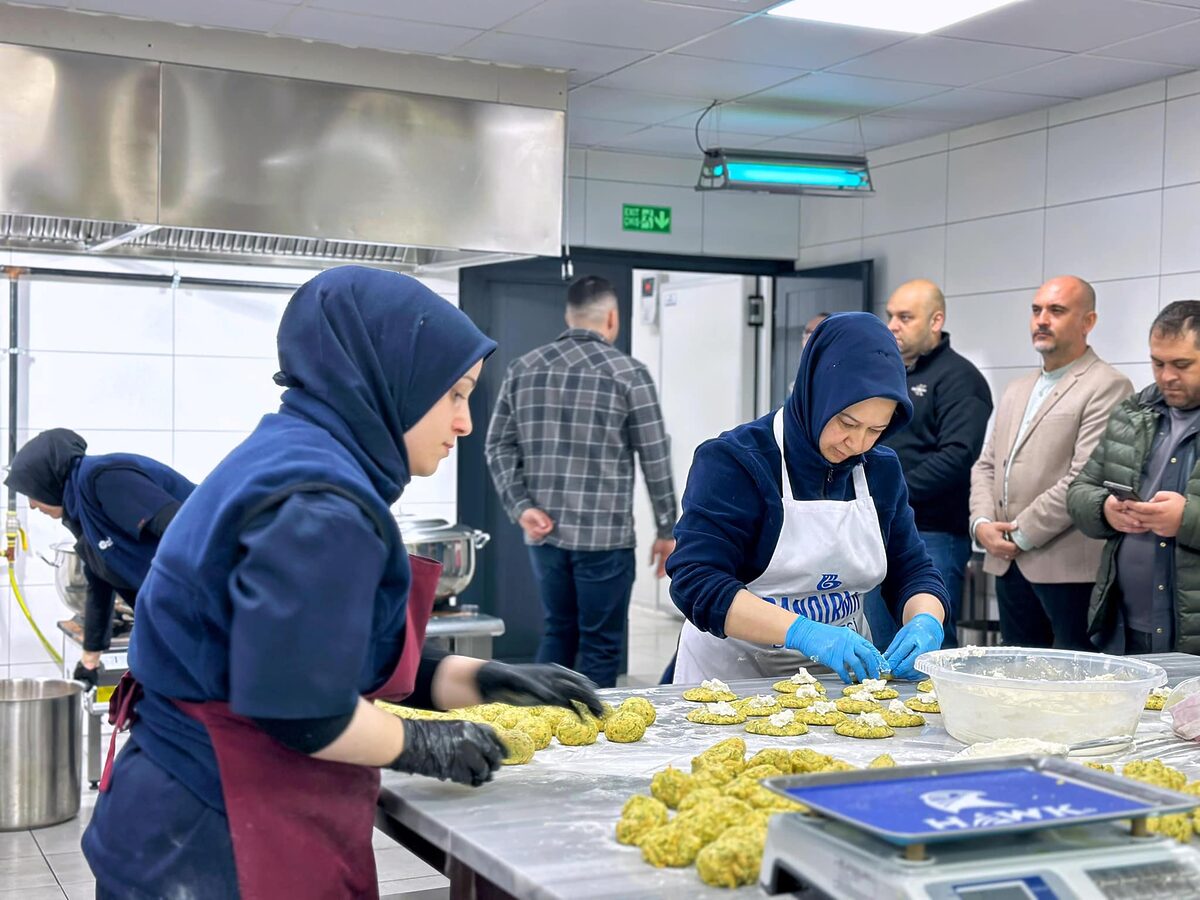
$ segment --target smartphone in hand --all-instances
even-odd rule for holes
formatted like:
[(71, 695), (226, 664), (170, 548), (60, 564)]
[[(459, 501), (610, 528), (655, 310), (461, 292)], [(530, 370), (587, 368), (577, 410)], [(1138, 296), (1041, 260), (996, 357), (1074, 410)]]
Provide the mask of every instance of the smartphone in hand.
[(1103, 486), (1115, 497), (1119, 500), (1124, 501), (1144, 502), (1138, 494), (1131, 486), (1109, 481), (1104, 481)]

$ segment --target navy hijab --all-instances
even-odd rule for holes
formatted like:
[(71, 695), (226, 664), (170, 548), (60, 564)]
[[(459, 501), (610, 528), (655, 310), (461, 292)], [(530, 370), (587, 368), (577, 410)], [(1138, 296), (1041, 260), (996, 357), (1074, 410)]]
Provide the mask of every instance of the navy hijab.
[(311, 420), (330, 431), (356, 458), (383, 499), (391, 505), (411, 478), (403, 436), (475, 363), (491, 354), (497, 346), (463, 313), (412, 277), (354, 265), (325, 270), (297, 290), (286, 308), (277, 335), (281, 371), (274, 379), (286, 388), (281, 411)]
[(818, 325), (804, 349), (792, 392), (784, 403), (784, 438), (787, 462), (795, 496), (804, 499), (822, 495), (822, 486), (831, 467), (838, 476), (835, 480), (843, 481), (851, 468), (861, 462), (862, 456), (853, 457), (832, 465), (819, 452), (819, 436), (828, 422), (841, 411), (861, 401), (877, 397), (895, 400), (897, 407), (888, 428), (879, 438), (880, 443), (910, 422), (913, 412), (907, 390), (906, 371), (894, 337), (878, 317), (868, 313), (842, 313), (830, 316)]
[(25, 444), (15, 455), (4, 483), (11, 490), (51, 506), (63, 506), (66, 482), (86, 453), (87, 443), (80, 435), (68, 429), (54, 428), (40, 433)]

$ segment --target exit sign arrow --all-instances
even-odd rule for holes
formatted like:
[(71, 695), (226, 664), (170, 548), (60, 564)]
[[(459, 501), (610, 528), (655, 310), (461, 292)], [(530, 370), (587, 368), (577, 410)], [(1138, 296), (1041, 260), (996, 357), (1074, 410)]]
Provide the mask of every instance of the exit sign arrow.
[(626, 231), (636, 231), (648, 233), (668, 234), (671, 232), (672, 212), (670, 207), (663, 207), (632, 204), (623, 204), (622, 211), (622, 228)]

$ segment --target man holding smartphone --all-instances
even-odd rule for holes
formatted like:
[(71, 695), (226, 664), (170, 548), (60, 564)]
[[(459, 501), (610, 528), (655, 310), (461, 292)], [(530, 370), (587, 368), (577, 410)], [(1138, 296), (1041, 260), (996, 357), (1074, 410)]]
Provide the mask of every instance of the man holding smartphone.
[(1141, 653), (1177, 651), (1200, 654), (1200, 490), (1196, 444), (1200, 420), (1200, 300), (1172, 302), (1160, 312), (1150, 329), (1150, 354), (1155, 383), (1122, 402), (1112, 412), (1103, 437), (1068, 492), (1068, 508), (1075, 525), (1088, 536), (1106, 539), (1089, 612), (1089, 631), (1096, 644), (1108, 652)]
[(1071, 275), (1046, 281), (1033, 297), (1030, 328), (1033, 347), (1043, 359), (1041, 369), (1011, 382), (1000, 401), (992, 433), (972, 471), (970, 505), (972, 536), (986, 550), (985, 571), (996, 576), (1001, 635), (1005, 645), (1093, 650), (1087, 635), (1087, 609), (1102, 545), (1076, 530), (1067, 511), (1067, 488), (1086, 463), (1107, 422), (1113, 406), (1133, 392), (1130, 380), (1095, 355), (1086, 338), (1096, 324), (1095, 292), (1089, 283)]

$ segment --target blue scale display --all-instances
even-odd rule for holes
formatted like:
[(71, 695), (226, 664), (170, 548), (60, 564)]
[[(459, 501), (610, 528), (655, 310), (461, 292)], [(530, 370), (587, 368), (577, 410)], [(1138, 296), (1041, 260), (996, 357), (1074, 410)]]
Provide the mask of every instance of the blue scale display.
[(1051, 757), (1021, 757), (1002, 760), (980, 760), (769, 779), (763, 784), (814, 811), (812, 815), (783, 815), (772, 818), (759, 882), (770, 895), (808, 890), (804, 897), (873, 900), (1129, 900), (1200, 898), (1200, 852), (1134, 826), (1148, 817), (1191, 810), (1198, 799)]

